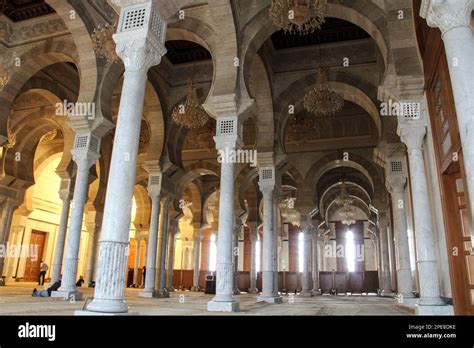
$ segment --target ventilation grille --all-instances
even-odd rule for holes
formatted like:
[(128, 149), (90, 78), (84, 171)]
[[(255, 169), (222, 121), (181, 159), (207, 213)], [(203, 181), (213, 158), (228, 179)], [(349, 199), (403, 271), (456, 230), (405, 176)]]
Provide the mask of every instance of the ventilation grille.
[(151, 175), (149, 179), (149, 186), (160, 186), (161, 182), (161, 176), (159, 175)]
[(403, 165), (402, 161), (391, 161), (391, 172), (394, 173), (403, 173)]
[(99, 152), (99, 141), (96, 137), (92, 136), (91, 136), (90, 140), (89, 149), (94, 152), (97, 153)]
[(88, 136), (77, 136), (76, 138), (75, 145), (75, 149), (80, 149), (87, 148), (88, 138)]
[(68, 190), (69, 188), (69, 182), (70, 184), (69, 180), (62, 180), (60, 184), (60, 190)]
[(421, 107), (420, 103), (414, 102), (409, 102), (407, 103), (402, 103), (402, 114), (405, 119), (411, 119), (415, 120), (420, 119), (421, 113)]
[(160, 17), (157, 13), (153, 13), (152, 17), (152, 21), (151, 30), (156, 34), (158, 38), (160, 38), (164, 37), (164, 23)]
[(131, 9), (125, 12), (123, 24), (121, 32), (122, 31), (127, 31), (142, 28), (145, 26), (146, 20), (147, 8), (134, 8), (136, 9)]
[(261, 172), (261, 180), (273, 180), (273, 169), (262, 169)]
[(235, 130), (236, 124), (236, 120), (220, 120), (219, 125), (218, 135), (226, 135), (235, 134), (236, 132), (236, 128)]

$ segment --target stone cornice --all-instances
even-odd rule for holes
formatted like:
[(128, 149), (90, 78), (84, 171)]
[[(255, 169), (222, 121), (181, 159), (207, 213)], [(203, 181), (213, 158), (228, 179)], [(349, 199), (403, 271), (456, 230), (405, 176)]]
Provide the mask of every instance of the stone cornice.
[(69, 34), (69, 30), (59, 15), (55, 14), (48, 15), (25, 21), (17, 22), (13, 22), (5, 16), (0, 16), (0, 43), (4, 44), (8, 47), (14, 47), (48, 39)]

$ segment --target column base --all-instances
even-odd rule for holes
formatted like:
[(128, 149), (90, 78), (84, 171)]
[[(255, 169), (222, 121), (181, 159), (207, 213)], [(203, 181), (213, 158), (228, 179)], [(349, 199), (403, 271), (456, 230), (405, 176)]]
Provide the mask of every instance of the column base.
[(233, 291), (233, 295), (240, 295), (241, 293), (239, 289), (234, 289)]
[(445, 304), (445, 303), (442, 299), (438, 297), (432, 298), (420, 297), (418, 303), (421, 306), (444, 306)]
[(137, 316), (141, 314), (137, 312), (113, 313), (99, 312), (96, 312), (85, 310), (77, 310), (74, 312), (74, 316)]
[(319, 289), (315, 289), (311, 290), (311, 292), (313, 296), (317, 296), (321, 295), (321, 290)]
[(402, 297), (404, 298), (395, 297), (395, 303), (396, 305), (410, 308), (414, 308), (418, 303), (419, 299), (415, 297), (408, 297), (410, 298)]
[(238, 302), (225, 302), (209, 301), (207, 304), (207, 311), (212, 312), (237, 312), (240, 310)]
[(160, 298), (169, 298), (170, 296), (168, 291), (158, 291), (156, 294), (158, 295), (155, 297)]
[(129, 307), (123, 299), (93, 299), (85, 305), (85, 311), (92, 313), (89, 315), (95, 315), (95, 313), (100, 313), (96, 315), (124, 315), (128, 313)]
[(301, 298), (302, 297), (308, 298), (313, 296), (312, 292), (308, 290), (306, 291), (302, 291), (298, 294)]
[(452, 305), (416, 305), (415, 307), (415, 311), (416, 315), (428, 315), (441, 316), (454, 315), (454, 310)]
[(51, 294), (51, 298), (62, 298), (65, 300), (71, 300), (78, 301), (82, 301), (83, 297), (83, 295), (81, 292), (75, 291), (53, 291)]
[(383, 297), (389, 297), (393, 298), (397, 296), (397, 294), (391, 291), (382, 291), (381, 293), (380, 291), (380, 296)]
[(250, 288), (249, 290), (248, 288), (248, 294), (258, 294), (258, 289), (254, 288)]
[(191, 289), (192, 292), (200, 292), (201, 290), (199, 286), (193, 286)]
[(261, 295), (257, 297), (257, 302), (261, 302), (272, 303), (280, 304), (284, 302), (283, 301), (282, 297), (278, 296), (265, 296)]
[(154, 290), (150, 291), (144, 290), (139, 292), (138, 296), (142, 298), (158, 298), (158, 293)]
[(170, 287), (166, 289), (168, 293), (169, 292), (174, 292), (175, 290), (175, 288), (174, 287)]

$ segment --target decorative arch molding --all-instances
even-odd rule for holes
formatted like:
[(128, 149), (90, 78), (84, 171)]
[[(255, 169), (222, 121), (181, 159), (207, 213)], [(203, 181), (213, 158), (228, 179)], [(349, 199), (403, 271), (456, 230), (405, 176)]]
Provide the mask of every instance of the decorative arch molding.
[(15, 69), (8, 83), (0, 93), (0, 145), (5, 144), (7, 136), (7, 121), (10, 110), (15, 100), (27, 82), (38, 72), (46, 67), (57, 63), (66, 62), (72, 63), (77, 65), (78, 59), (75, 46), (68, 42), (58, 40), (51, 43), (43, 44), (34, 47), (30, 50), (24, 53), (20, 57), (22, 64), (20, 69)]
[[(380, 138), (382, 133), (382, 123), (378, 109), (375, 104), (377, 89), (369, 83), (347, 73), (340, 72), (328, 74), (329, 84), (332, 89), (343, 96), (344, 99), (352, 102), (358, 105), (368, 113), (376, 126), (378, 138)], [(277, 102), (275, 106), (275, 120), (279, 138), (283, 145), (285, 132), (290, 120), (288, 112), (288, 105), (295, 105), (295, 113), (302, 108), (302, 101), (307, 90), (317, 82), (315, 74), (311, 74), (301, 78), (291, 84), (276, 98)]]
[(177, 199), (181, 199), (188, 185), (197, 179), (201, 176), (206, 175), (210, 175), (218, 177), (220, 176), (220, 168), (218, 165), (205, 161), (199, 161), (190, 165), (185, 168), (185, 174), (180, 178), (176, 184), (176, 188), (175, 190)]
[(147, 190), (142, 184), (136, 184), (134, 187), (134, 193), (133, 195), (135, 199), (136, 205), (137, 206), (136, 211), (135, 218), (133, 222), (135, 226), (139, 226), (141, 228), (147, 228), (149, 224), (150, 220), (150, 201)]
[(374, 164), (361, 156), (354, 153), (349, 153), (349, 161), (342, 161), (336, 152), (323, 158), (314, 163), (306, 175), (302, 189), (298, 191), (297, 205), (302, 205), (314, 206), (318, 201), (318, 197), (315, 196), (315, 188), (318, 182), (323, 175), (334, 168), (349, 167), (360, 172), (367, 180), (374, 194), (372, 199), (376, 199), (381, 195), (384, 190), (384, 186), (379, 174), (376, 169)]
[[(358, 26), (365, 30), (372, 38), (375, 42), (381, 53), (385, 64), (385, 74), (388, 66), (391, 60), (389, 49), (389, 43), (383, 38), (387, 36), (387, 25), (386, 16), (383, 10), (376, 5), (368, 1), (356, 2), (349, 0), (330, 0), (326, 7), (326, 16), (342, 19)], [(251, 64), (258, 51), (265, 41), (276, 31), (268, 15), (270, 4), (268, 0), (268, 6), (264, 8), (253, 17), (243, 29), (241, 36), (243, 40), (240, 51), (243, 63), (243, 67), (240, 71), (239, 80), (248, 86), (248, 78)]]

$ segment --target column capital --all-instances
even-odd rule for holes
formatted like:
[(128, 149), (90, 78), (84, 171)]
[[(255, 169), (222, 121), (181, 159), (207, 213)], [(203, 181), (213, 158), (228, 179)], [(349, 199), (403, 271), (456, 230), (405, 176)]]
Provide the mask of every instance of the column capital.
[(100, 145), (101, 139), (95, 135), (91, 133), (76, 133), (74, 143), (73, 149), (71, 151), (74, 162), (77, 164), (79, 170), (83, 170), (88, 169), (100, 158)]
[(421, 150), (423, 145), (423, 141), (426, 134), (426, 126), (407, 125), (409, 124), (403, 125), (399, 125), (398, 132), (402, 142), (406, 145), (409, 152), (416, 150)]
[[(216, 148), (219, 152), (239, 149), (243, 147), (242, 132), (242, 124), (237, 115), (235, 116), (219, 116), (216, 120), (217, 125), (216, 130), (216, 136), (213, 138), (216, 144)], [(228, 158), (233, 154), (221, 153), (219, 155), (223, 161), (221, 162), (230, 162)]]
[(470, 27), (471, 13), (474, 7), (474, 1), (470, 0), (423, 0), (420, 11), (420, 16), (426, 19), (427, 23), (430, 27), (436, 27), (440, 29), (443, 35), (450, 30), (459, 27)]
[(275, 176), (275, 167), (273, 166), (268, 166), (264, 167), (260, 167), (259, 170), (259, 180), (258, 184), (261, 192), (264, 194), (272, 194), (275, 189), (275, 183), (276, 185)]
[(71, 185), (71, 179), (69, 178), (65, 179), (62, 179), (60, 184), (59, 195), (60, 199), (64, 202), (65, 200), (69, 200), (72, 198)]
[(405, 176), (397, 175), (398, 176), (393, 175), (389, 175), (386, 181), (387, 187), (390, 192), (397, 193), (403, 193), (404, 191), (407, 180)]
[(148, 1), (122, 7), (117, 32), (112, 36), (116, 44), (116, 51), (118, 56), (123, 60), (126, 72), (141, 72), (145, 74), (152, 66), (157, 65), (161, 62), (161, 58), (166, 54), (166, 49), (164, 45), (167, 24), (160, 14), (154, 1)]

